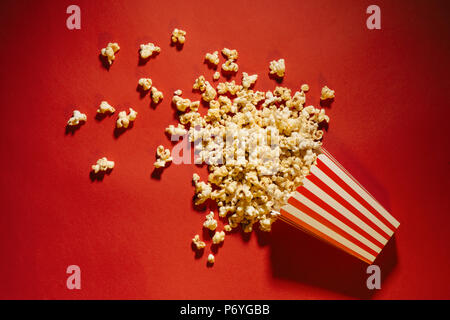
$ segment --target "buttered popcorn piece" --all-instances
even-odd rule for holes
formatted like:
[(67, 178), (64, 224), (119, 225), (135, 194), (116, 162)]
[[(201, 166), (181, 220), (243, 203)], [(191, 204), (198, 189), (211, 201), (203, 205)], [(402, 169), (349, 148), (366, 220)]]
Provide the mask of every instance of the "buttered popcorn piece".
[(218, 51), (216, 51), (211, 54), (212, 53), (207, 53), (205, 56), (205, 60), (212, 64), (217, 65), (219, 64), (219, 56)]
[(156, 88), (157, 87), (152, 86), (151, 91), (151, 96), (153, 103), (157, 104), (164, 98), (163, 93)]
[(165, 131), (171, 135), (183, 136), (183, 135), (187, 134), (187, 131), (184, 126), (185, 125), (179, 124), (178, 125), (176, 128), (174, 125), (169, 125), (169, 127), (167, 127)]
[(227, 72), (237, 72), (238, 70), (238, 64), (231, 60), (227, 60), (226, 62), (222, 64), (222, 70), (223, 70)]
[(92, 165), (92, 170), (96, 173), (101, 172), (99, 171), (105, 172), (105, 171), (113, 169), (115, 165), (115, 163), (114, 161), (110, 161), (105, 157), (102, 158), (97, 160), (97, 163), (94, 165)]
[(216, 81), (220, 78), (220, 74), (217, 70), (213, 75), (213, 79)]
[(217, 220), (214, 219), (214, 212), (211, 211), (206, 217), (206, 219), (203, 225), (206, 228), (210, 230), (215, 230), (217, 227)]
[[(192, 110), (197, 110), (200, 104), (200, 102), (199, 101), (195, 101), (193, 102), (189, 99), (185, 99), (180, 96), (175, 94), (172, 99), (173, 104), (174, 103), (178, 110), (184, 112), (189, 108)], [(179, 92), (174, 92), (177, 93)]]
[(279, 78), (284, 77), (285, 73), (285, 63), (284, 59), (280, 59), (277, 61), (275, 60), (271, 61), (269, 66), (270, 70), (270, 74), (276, 74)]
[(140, 86), (146, 91), (151, 89), (152, 85), (152, 80), (149, 78), (140, 78), (138, 82), (139, 86)]
[(171, 39), (173, 43), (177, 43), (184, 44), (185, 41), (186, 31), (179, 29), (175, 28), (172, 33)]
[(192, 240), (192, 243), (195, 245), (197, 250), (200, 250), (206, 247), (206, 246), (205, 242), (201, 241), (199, 236), (197, 233), (197, 236), (196, 234)]
[(308, 84), (305, 84), (301, 85), (301, 90), (304, 92), (308, 92), (309, 90), (309, 85)]
[(142, 59), (146, 59), (153, 55), (154, 51), (155, 52), (159, 53), (161, 49), (159, 48), (161, 47), (156, 46), (152, 43), (147, 43), (149, 44), (141, 44), (140, 47), (140, 55)]
[(225, 232), (223, 231), (219, 231), (221, 232), (216, 231), (212, 239), (213, 243), (214, 244), (218, 244), (224, 241), (225, 237)]
[(258, 75), (256, 74), (250, 76), (245, 72), (243, 72), (242, 77), (242, 86), (247, 89), (251, 87), (256, 81), (258, 77)]
[(157, 156), (157, 160), (154, 164), (155, 168), (158, 168), (165, 167), (166, 163), (172, 161), (172, 158), (170, 154), (170, 150), (169, 149), (165, 149), (164, 146), (161, 145), (157, 147), (157, 152), (156, 150)]
[(108, 43), (107, 47), (106, 48), (102, 48), (101, 51), (102, 56), (108, 57), (107, 58), (107, 59), (110, 65), (112, 64), (115, 59), (115, 53), (120, 50), (120, 45), (119, 47), (118, 43)]
[(68, 125), (71, 126), (75, 126), (79, 124), (80, 122), (84, 122), (88, 119), (87, 118), (86, 114), (82, 113), (78, 110), (74, 110), (73, 112), (73, 116), (68, 120)]
[(209, 254), (207, 260), (209, 264), (214, 264), (215, 262), (215, 258), (213, 254)]
[(126, 111), (123, 111), (119, 112), (118, 117), (116, 124), (116, 127), (119, 128), (128, 128), (129, 124), (135, 120), (137, 116), (137, 112), (131, 108), (129, 108), (129, 113), (127, 116)]
[(100, 104), (99, 108), (97, 109), (97, 113), (101, 114), (110, 113), (112, 113), (111, 114), (115, 112), (115, 108), (111, 106), (108, 102), (104, 101), (103, 100)]
[(332, 90), (326, 86), (324, 86), (321, 91), (321, 95), (320, 99), (323, 100), (331, 99), (335, 97), (335, 92), (336, 91)]
[(222, 53), (227, 59), (228, 60), (234, 61), (238, 59), (238, 54), (237, 50), (233, 49), (233, 50), (227, 48), (223, 48), (225, 49), (222, 49)]

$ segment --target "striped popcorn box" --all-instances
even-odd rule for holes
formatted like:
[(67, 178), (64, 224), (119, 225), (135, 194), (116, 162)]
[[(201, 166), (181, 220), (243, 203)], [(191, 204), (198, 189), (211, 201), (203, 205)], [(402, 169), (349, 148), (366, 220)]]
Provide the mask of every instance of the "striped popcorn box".
[(309, 233), (345, 251), (370, 264), (375, 260), (377, 256), (399, 226), (399, 222), (382, 207), (326, 150), (322, 149), (322, 153), (317, 157), (317, 164), (311, 167), (311, 172), (303, 181), (303, 185), (299, 187), (289, 199), (287, 204), (281, 208), (281, 219), (288, 223)]

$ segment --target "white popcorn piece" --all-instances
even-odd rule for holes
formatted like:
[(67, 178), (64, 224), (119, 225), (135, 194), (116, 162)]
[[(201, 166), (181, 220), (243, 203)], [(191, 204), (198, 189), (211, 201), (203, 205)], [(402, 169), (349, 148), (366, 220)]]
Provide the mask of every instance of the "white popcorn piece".
[(115, 112), (115, 108), (110, 105), (107, 101), (102, 101), (100, 104), (98, 110), (97, 108), (97, 113), (101, 114), (110, 113), (112, 113), (111, 114)]
[(213, 254), (209, 254), (207, 260), (209, 264), (214, 264), (215, 262), (215, 258)]
[(102, 48), (101, 51), (102, 56), (106, 56), (109, 63), (109, 65), (111, 65), (115, 59), (115, 53), (120, 50), (120, 45), (119, 47), (118, 43), (108, 43), (107, 47), (106, 48)]
[(225, 239), (225, 232), (223, 231), (216, 231), (212, 239), (213, 243), (214, 244), (218, 244), (224, 241)]
[(147, 43), (149, 44), (141, 44), (140, 47), (140, 56), (142, 59), (146, 59), (153, 55), (154, 51), (155, 52), (159, 53), (161, 49), (159, 48), (161, 47), (156, 46), (152, 43)]
[(220, 78), (220, 74), (217, 70), (213, 75), (213, 79), (216, 81)]
[(87, 117), (86, 114), (82, 113), (78, 110), (74, 110), (73, 112), (73, 116), (68, 120), (68, 125), (71, 126), (75, 126), (79, 124), (80, 122), (84, 122), (87, 121)]
[(185, 42), (186, 31), (179, 29), (175, 28), (172, 33), (171, 37), (171, 41), (174, 43), (184, 44)]
[(156, 88), (157, 87), (152, 86), (151, 91), (151, 96), (153, 103), (158, 104), (164, 97), (163, 93)]
[(92, 165), (92, 169), (94, 172), (96, 174), (101, 171), (103, 172), (113, 169), (115, 165), (115, 163), (114, 161), (110, 161), (105, 157), (102, 158), (97, 160), (97, 163), (94, 165)]
[(238, 54), (237, 50), (233, 49), (233, 50), (227, 48), (223, 48), (225, 49), (222, 49), (222, 53), (227, 59), (228, 60), (234, 61), (238, 59)]
[(219, 64), (219, 56), (218, 51), (216, 51), (211, 54), (212, 53), (207, 53), (205, 56), (205, 60), (212, 64), (217, 65)]
[(206, 228), (213, 231), (214, 230), (217, 228), (217, 220), (214, 219), (214, 212), (211, 211), (206, 217), (206, 219), (203, 225)]
[(224, 226), (224, 231), (228, 232), (232, 231), (232, 230), (231, 226), (227, 224), (227, 225)]
[(222, 70), (226, 71), (227, 72), (236, 72), (238, 71), (238, 67), (237, 63), (236, 63), (231, 60), (227, 60), (226, 62), (222, 64)]
[(116, 122), (116, 127), (119, 128), (128, 128), (129, 124), (135, 120), (137, 116), (138, 113), (134, 110), (131, 108), (129, 108), (129, 113), (127, 116), (126, 111), (123, 111), (119, 112), (117, 121)]
[(336, 91), (332, 90), (326, 86), (324, 86), (321, 91), (321, 95), (320, 99), (322, 100), (333, 99), (335, 96), (335, 92)]
[(152, 85), (152, 80), (149, 78), (140, 78), (138, 82), (139, 86), (140, 86), (146, 91), (151, 89)]
[(197, 233), (197, 236), (196, 234), (192, 240), (192, 243), (195, 245), (197, 250), (200, 250), (205, 248), (206, 246), (205, 242), (201, 241), (199, 236)]
[(165, 149), (164, 146), (161, 145), (157, 147), (157, 152), (156, 150), (157, 156), (157, 161), (155, 162), (154, 163), (155, 168), (158, 168), (165, 167), (166, 163), (172, 161), (172, 158), (170, 154), (170, 150), (169, 149)]
[(285, 63), (284, 59), (280, 59), (277, 61), (275, 60), (271, 61), (269, 66), (270, 70), (270, 74), (276, 74), (279, 78), (284, 77), (285, 73)]
[(258, 75), (256, 74), (250, 76), (245, 72), (243, 72), (242, 77), (242, 86), (247, 89), (251, 87), (256, 81), (258, 77)]
[(308, 92), (309, 90), (310, 89), (308, 84), (302, 84), (301, 86), (301, 90), (304, 92)]
[(193, 176), (192, 181), (193, 179), (194, 184), (197, 184), (199, 182), (200, 178), (200, 176), (198, 174), (194, 173)]
[(182, 94), (182, 90), (178, 89), (179, 90), (174, 91), (174, 95), (181, 96)]
[(169, 125), (169, 127), (167, 127), (165, 131), (171, 135), (183, 136), (183, 135), (187, 134), (187, 131), (184, 126), (185, 125), (179, 124), (178, 125), (176, 128), (174, 125)]

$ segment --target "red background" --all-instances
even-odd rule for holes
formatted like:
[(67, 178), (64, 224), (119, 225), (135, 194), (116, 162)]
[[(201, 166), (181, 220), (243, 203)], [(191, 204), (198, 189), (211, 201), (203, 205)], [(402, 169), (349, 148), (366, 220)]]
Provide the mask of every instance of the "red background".
[[(449, 44), (448, 1), (213, 1), (1, 1), (0, 8), (1, 125), (0, 132), (2, 177), (1, 181), (0, 298), (77, 299), (83, 298), (218, 299), (450, 298), (449, 277), (449, 151), (447, 127), (449, 115)], [(195, 78), (201, 74), (210, 78), (213, 72), (203, 64), (204, 54), (224, 47), (235, 48), (239, 51), (239, 80), (242, 71), (260, 74), (256, 88), (262, 90), (273, 89), (276, 83), (267, 76), (269, 60), (285, 58), (287, 70), (283, 85), (297, 90), (303, 82), (311, 86), (306, 103), (318, 105), (321, 85), (326, 85), (336, 90), (336, 98), (327, 111), (332, 119), (323, 144), (401, 223), (400, 228), (376, 263), (382, 268), (382, 290), (370, 292), (365, 286), (365, 264), (279, 221), (274, 225), (272, 234), (255, 233), (247, 237), (239, 232), (229, 235), (217, 254), (214, 268), (205, 267), (209, 244), (202, 259), (196, 259), (189, 240), (200, 232), (204, 215), (193, 208), (191, 178), (194, 171), (206, 178), (206, 168), (189, 165), (172, 165), (157, 179), (151, 177), (157, 144), (171, 145), (164, 133), (165, 127), (176, 122), (170, 100), (173, 91), (181, 87), (187, 97), (199, 99), (190, 89)], [(132, 105), (139, 113), (134, 127), (117, 138), (113, 134), (115, 116), (98, 121), (94, 119), (97, 106), (104, 98), (120, 111)], [(148, 96), (141, 97), (136, 88), (138, 78), (148, 75), (165, 95), (164, 102), (152, 109)], [(89, 168), (102, 155), (116, 161), (116, 169), (101, 181), (90, 181)], [(122, 47), (109, 71), (102, 66), (98, 52), (110, 41), (117, 41)], [(161, 54), (141, 66), (138, 62), (138, 44), (151, 41), (162, 47)], [(381, 7), (382, 30), (367, 30), (365, 23), (367, 6), (375, 3)], [(65, 125), (75, 107), (88, 115), (88, 122), (73, 134), (65, 134)], [(80, 265), (82, 273), (82, 290), (66, 289), (66, 267), (72, 264)], [(66, 29), (66, 7), (71, 4), (80, 5), (82, 15), (81, 30)], [(169, 35), (175, 26), (188, 32), (185, 47), (180, 52), (169, 45)]]

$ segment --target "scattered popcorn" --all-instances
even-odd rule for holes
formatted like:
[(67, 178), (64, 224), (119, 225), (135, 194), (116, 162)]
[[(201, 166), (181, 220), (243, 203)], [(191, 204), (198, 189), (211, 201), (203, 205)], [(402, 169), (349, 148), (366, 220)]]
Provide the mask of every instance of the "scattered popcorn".
[(157, 104), (164, 98), (163, 93), (156, 88), (157, 87), (152, 86), (151, 91), (151, 96), (153, 103)]
[(176, 127), (170, 124), (168, 128), (166, 128), (166, 132), (173, 136), (174, 135), (182, 136), (186, 134), (187, 132), (187, 131), (184, 126), (185, 125), (180, 124)]
[(141, 44), (140, 47), (140, 54), (141, 58), (146, 59), (153, 55), (154, 52), (160, 52), (160, 47), (156, 46), (152, 43), (147, 43), (149, 44)]
[(68, 121), (68, 125), (70, 126), (74, 126), (78, 125), (81, 121), (85, 121), (84, 122), (88, 119), (87, 118), (86, 114), (79, 112), (81, 111), (75, 110), (73, 111), (73, 115)]
[(212, 239), (213, 243), (214, 244), (218, 244), (224, 241), (225, 237), (225, 233), (224, 231), (220, 231), (219, 233), (217, 230)]
[(215, 258), (213, 254), (209, 254), (207, 260), (209, 264), (214, 264), (215, 262)]
[(234, 61), (238, 59), (238, 54), (237, 50), (233, 49), (234, 50), (227, 49), (229, 48), (225, 48), (222, 50), (222, 54), (228, 59), (226, 60), (230, 60)]
[(217, 227), (217, 220), (214, 219), (214, 212), (211, 211), (206, 217), (206, 220), (203, 225), (206, 228), (210, 230), (215, 230)]
[(217, 81), (220, 77), (220, 74), (217, 70), (213, 75), (213, 79)]
[(323, 100), (331, 99), (335, 97), (335, 92), (336, 91), (332, 90), (326, 86), (324, 86), (321, 91), (321, 95), (320, 99)]
[(301, 90), (304, 92), (308, 92), (309, 90), (309, 85), (308, 84), (305, 84), (301, 85)]
[(191, 102), (191, 100), (182, 98), (180, 95), (174, 95), (172, 99), (172, 101), (175, 105), (179, 111), (185, 112), (187, 108), (189, 108), (196, 111), (200, 105), (200, 102), (198, 101)]
[(222, 65), (222, 70), (223, 70), (227, 72), (237, 72), (238, 70), (238, 65), (234, 62), (232, 60), (228, 60), (223, 64)]
[(176, 95), (181, 96), (182, 94), (182, 90), (178, 89), (179, 90), (174, 91), (174, 95)]
[(193, 179), (194, 184), (197, 184), (199, 182), (200, 178), (200, 176), (198, 174), (194, 173), (193, 176), (192, 181)]
[(100, 104), (99, 108), (97, 109), (97, 113), (102, 113), (100, 114), (109, 113), (107, 112), (111, 113), (111, 114), (115, 112), (115, 108), (110, 105), (109, 104), (108, 102), (104, 101), (103, 100)]
[(284, 77), (285, 73), (285, 63), (284, 59), (280, 59), (277, 61), (271, 61), (270, 64), (269, 69), (270, 67), (270, 74), (276, 74), (279, 78)]
[(149, 78), (141, 78), (138, 83), (145, 91), (150, 90), (152, 86), (152, 80)]
[(92, 165), (92, 171), (93, 169), (94, 173), (98, 173), (100, 171), (104, 172), (110, 169), (113, 169), (115, 165), (115, 163), (114, 161), (110, 161), (105, 157), (102, 158), (97, 160), (97, 163), (94, 165)]
[(231, 95), (235, 95), (243, 89), (243, 86), (239, 85), (236, 84), (234, 80), (230, 82), (219, 83), (217, 87), (217, 91), (219, 94), (223, 94), (230, 93)]
[(193, 89), (196, 90), (200, 90), (198, 91), (204, 92), (206, 88), (206, 81), (204, 77), (205, 76), (199, 76), (195, 81), (194, 86), (193, 84)]
[(196, 234), (192, 240), (192, 244), (193, 242), (197, 249), (198, 250), (200, 250), (206, 247), (206, 246), (205, 242), (201, 241), (199, 236), (197, 233), (197, 236)]
[(157, 160), (154, 164), (155, 168), (158, 168), (165, 167), (166, 163), (172, 161), (172, 158), (170, 154), (170, 150), (169, 149), (165, 149), (164, 146), (161, 145), (157, 147), (157, 152), (156, 150), (157, 156)]
[(258, 77), (258, 75), (256, 74), (250, 76), (245, 72), (243, 72), (242, 81), (242, 86), (247, 89), (251, 87), (256, 81)]
[(108, 43), (107, 47), (106, 48), (102, 48), (101, 51), (102, 56), (106, 56), (109, 63), (111, 65), (115, 59), (115, 53), (120, 50), (118, 43)]
[(180, 29), (175, 28), (172, 33), (171, 39), (173, 43), (177, 43), (184, 44), (185, 40), (186, 31), (184, 31)]
[(116, 124), (117, 128), (128, 128), (129, 124), (135, 120), (137, 115), (137, 112), (131, 108), (129, 108), (129, 113), (127, 116), (126, 111), (123, 111), (119, 112), (118, 117)]
[(216, 65), (218, 65), (219, 61), (219, 56), (218, 51), (215, 51), (215, 52), (211, 54), (212, 53), (207, 53), (205, 56), (205, 60), (206, 60), (210, 63)]
[(224, 230), (228, 232), (232, 231), (232, 230), (231, 226), (227, 224), (227, 225), (224, 226)]
[(213, 88), (207, 80), (205, 84), (206, 84), (205, 89), (202, 95), (202, 99), (207, 102), (209, 102), (214, 99), (217, 95), (216, 89), (215, 91), (214, 86)]

